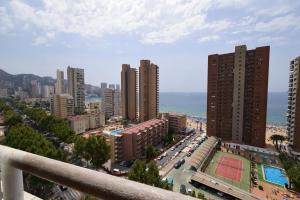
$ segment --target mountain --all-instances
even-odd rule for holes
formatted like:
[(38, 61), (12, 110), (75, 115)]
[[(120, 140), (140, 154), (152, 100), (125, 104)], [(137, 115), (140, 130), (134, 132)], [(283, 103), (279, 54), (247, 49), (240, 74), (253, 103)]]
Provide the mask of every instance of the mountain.
[[(15, 89), (19, 87), (21, 87), (25, 90), (26, 90), (30, 89), (30, 85), (31, 81), (35, 80), (39, 82), (42, 85), (49, 85), (54, 86), (56, 81), (57, 80), (51, 77), (41, 77), (37, 75), (31, 74), (21, 74), (13, 75), (8, 73), (1, 69), (0, 70), (0, 88)], [(100, 94), (100, 89), (99, 87), (88, 84), (87, 83), (85, 87), (86, 89), (86, 93), (89, 94)]]

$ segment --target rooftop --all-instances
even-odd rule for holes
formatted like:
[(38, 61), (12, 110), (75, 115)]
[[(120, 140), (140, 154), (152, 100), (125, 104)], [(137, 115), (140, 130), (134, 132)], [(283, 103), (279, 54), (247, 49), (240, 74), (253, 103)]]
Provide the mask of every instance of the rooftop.
[(125, 129), (122, 133), (126, 134), (137, 133), (147, 128), (151, 128), (149, 127), (153, 126), (157, 124), (166, 121), (163, 119), (153, 119), (146, 121), (129, 128)]
[(99, 136), (103, 133), (102, 130), (98, 129), (94, 130), (93, 130), (85, 132), (81, 134), (83, 137), (87, 138), (91, 136)]

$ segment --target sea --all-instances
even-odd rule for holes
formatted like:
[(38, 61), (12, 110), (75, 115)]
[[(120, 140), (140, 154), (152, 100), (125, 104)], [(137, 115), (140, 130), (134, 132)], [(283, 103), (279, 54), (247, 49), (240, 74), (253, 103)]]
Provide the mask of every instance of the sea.
[[(206, 117), (207, 93), (203, 92), (195, 92), (191, 93), (179, 92), (160, 92), (159, 100), (160, 112), (178, 112), (188, 114), (186, 115), (204, 120)], [(287, 104), (288, 96), (287, 92), (271, 92), (268, 94), (267, 117), (267, 124), (277, 126), (286, 126), (286, 120)], [(85, 98), (87, 102), (95, 101), (99, 101), (101, 99), (98, 97), (93, 95)]]

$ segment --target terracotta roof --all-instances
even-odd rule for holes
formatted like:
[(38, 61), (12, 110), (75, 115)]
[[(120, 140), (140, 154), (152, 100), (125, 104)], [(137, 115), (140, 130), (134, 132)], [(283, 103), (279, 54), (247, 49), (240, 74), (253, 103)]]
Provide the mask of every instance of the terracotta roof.
[(153, 120), (146, 121), (129, 128), (126, 129), (121, 133), (126, 134), (137, 133), (142, 131), (153, 126), (157, 124), (166, 121), (162, 119), (151, 119)]

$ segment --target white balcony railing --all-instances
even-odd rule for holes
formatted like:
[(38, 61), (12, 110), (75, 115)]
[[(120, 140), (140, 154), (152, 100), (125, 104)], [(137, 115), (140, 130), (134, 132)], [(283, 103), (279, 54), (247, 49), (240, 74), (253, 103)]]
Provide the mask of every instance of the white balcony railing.
[(25, 171), (34, 175), (62, 185), (68, 186), (84, 193), (92, 195), (98, 198), (116, 200), (122, 199), (127, 200), (155, 200), (171, 199), (178, 200), (182, 200), (195, 199), (188, 196), (154, 187), (114, 176), (91, 170), (55, 160), (29, 153), (8, 147), (0, 145), (0, 155), (1, 173), (2, 189), (0, 183), (0, 199), (9, 200), (24, 200), (23, 178), (22, 171)]

